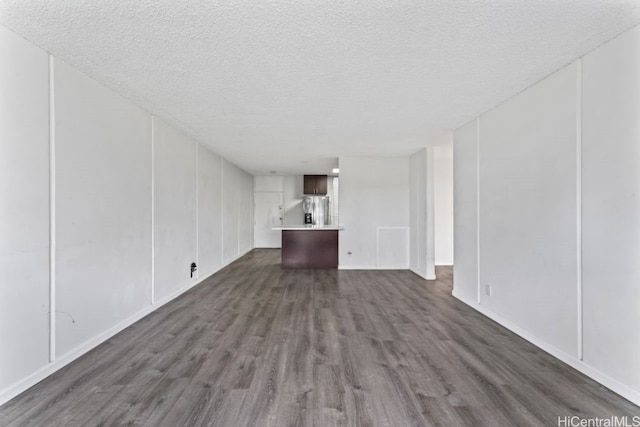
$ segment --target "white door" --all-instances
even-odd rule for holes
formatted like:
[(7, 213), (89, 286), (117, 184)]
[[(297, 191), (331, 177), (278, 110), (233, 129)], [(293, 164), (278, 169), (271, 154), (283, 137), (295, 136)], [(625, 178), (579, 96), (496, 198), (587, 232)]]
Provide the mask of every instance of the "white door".
[(256, 248), (281, 248), (281, 230), (272, 230), (272, 227), (282, 226), (283, 210), (283, 192), (254, 192), (255, 209), (254, 244)]

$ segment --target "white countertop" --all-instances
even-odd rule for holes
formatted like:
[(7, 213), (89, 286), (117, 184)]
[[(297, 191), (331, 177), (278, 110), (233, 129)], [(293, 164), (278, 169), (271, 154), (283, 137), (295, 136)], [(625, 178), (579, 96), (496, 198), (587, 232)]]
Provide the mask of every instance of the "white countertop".
[(343, 230), (344, 228), (343, 226), (335, 225), (315, 226), (313, 225), (290, 225), (288, 226), (272, 227), (273, 230), (309, 230), (313, 231), (334, 230)]

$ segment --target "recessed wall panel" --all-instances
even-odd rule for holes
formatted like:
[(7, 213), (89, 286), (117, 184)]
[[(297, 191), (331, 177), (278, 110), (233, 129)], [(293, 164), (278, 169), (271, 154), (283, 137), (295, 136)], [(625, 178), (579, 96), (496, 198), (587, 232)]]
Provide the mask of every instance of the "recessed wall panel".
[[(578, 253), (577, 242), (577, 66), (574, 62), (483, 115), (480, 119), (479, 146), (479, 192), (480, 304), (531, 333), (539, 339), (574, 357), (578, 356), (577, 277)], [(488, 285), (492, 291), (485, 292)]]
[(240, 172), (236, 166), (227, 161), (223, 161), (223, 263), (225, 265), (233, 261), (238, 257), (239, 251), (239, 228), (238, 215), (240, 192), (239, 174)]
[(136, 106), (60, 61), (56, 60), (54, 68), (55, 93), (56, 231), (56, 348), (58, 356), (65, 354), (130, 317), (151, 303), (151, 135), (150, 116)]
[(191, 277), (190, 263), (197, 262), (196, 188), (197, 172), (196, 144), (184, 135), (160, 120), (154, 118), (153, 147), (154, 167), (154, 296), (156, 301), (163, 299), (194, 281), (197, 276)]
[(584, 57), (583, 62), (583, 228), (584, 361), (600, 371), (640, 393), (640, 252), (640, 79), (640, 27), (636, 27)]
[(477, 190), (478, 186), (477, 173), (478, 150), (477, 129), (477, 118), (454, 132), (454, 180), (454, 268), (453, 291), (456, 296), (468, 302), (475, 302), (477, 298), (478, 276), (477, 228), (478, 224), (477, 209), (478, 205)]
[(222, 265), (222, 158), (201, 145), (198, 148), (198, 261), (199, 277), (205, 277), (220, 269)]
[(48, 56), (46, 52), (34, 46), (0, 25), (0, 111), (0, 372), (0, 391), (8, 387), (47, 364), (49, 360), (49, 109)]
[(239, 180), (240, 190), (238, 201), (239, 250), (239, 256), (253, 249), (254, 243), (254, 193), (253, 189), (254, 185), (254, 181), (253, 176), (239, 169)]

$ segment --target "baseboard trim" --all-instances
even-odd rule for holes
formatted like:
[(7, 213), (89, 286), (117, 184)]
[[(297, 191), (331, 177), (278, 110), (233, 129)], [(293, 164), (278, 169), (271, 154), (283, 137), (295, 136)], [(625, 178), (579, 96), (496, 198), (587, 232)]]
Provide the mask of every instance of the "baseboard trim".
[(339, 271), (340, 270), (379, 270), (384, 271), (382, 270), (390, 271), (405, 270), (409, 270), (409, 266), (395, 267), (388, 267), (366, 266), (338, 266)]
[(452, 293), (453, 297), (523, 338), (539, 348), (596, 381), (612, 391), (633, 403), (640, 406), (640, 391), (635, 390), (603, 373), (595, 368), (555, 347), (541, 340), (527, 331), (473, 301), (467, 300), (456, 293), (454, 288)]
[(345, 266), (339, 265), (338, 268), (340, 270), (377, 270), (376, 266), (369, 265), (361, 266)]
[(112, 327), (80, 345), (39, 369), (25, 378), (0, 391), (0, 405), (2, 405), (38, 383), (88, 352), (139, 320), (206, 280), (216, 272), (213, 272), (203, 277), (189, 282), (181, 288), (157, 301), (153, 304), (145, 307), (141, 310)]
[(223, 259), (222, 267), (221, 265), (220, 269), (224, 268), (228, 266), (250, 252), (254, 249), (257, 249), (254, 247), (250, 247), (250, 248), (246, 250), (243, 252), (239, 252), (237, 256), (234, 258), (225, 262)]
[(203, 280), (207, 279), (211, 276), (219, 271), (223, 268), (221, 265), (220, 267), (207, 270), (203, 270), (198, 276), (198, 280), (200, 281), (202, 279), (200, 279), (202, 276)]
[(412, 268), (409, 268), (410, 271), (422, 278), (429, 281), (436, 280), (436, 275), (434, 274), (423, 274), (420, 272)]
[(254, 249), (256, 249), (252, 246), (253, 247), (250, 247), (243, 252), (240, 252), (236, 260), (247, 254), (253, 250)]

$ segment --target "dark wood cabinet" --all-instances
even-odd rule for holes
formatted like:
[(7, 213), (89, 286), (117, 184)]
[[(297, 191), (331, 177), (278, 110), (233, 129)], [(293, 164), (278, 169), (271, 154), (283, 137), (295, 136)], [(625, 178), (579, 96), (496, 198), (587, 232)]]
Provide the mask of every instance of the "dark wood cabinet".
[(303, 188), (304, 194), (315, 195), (327, 195), (327, 175), (304, 175), (304, 183)]
[(281, 264), (283, 268), (338, 268), (338, 230), (283, 230), (282, 235)]

